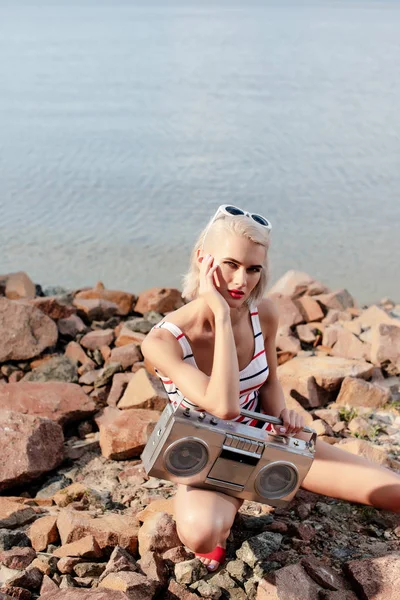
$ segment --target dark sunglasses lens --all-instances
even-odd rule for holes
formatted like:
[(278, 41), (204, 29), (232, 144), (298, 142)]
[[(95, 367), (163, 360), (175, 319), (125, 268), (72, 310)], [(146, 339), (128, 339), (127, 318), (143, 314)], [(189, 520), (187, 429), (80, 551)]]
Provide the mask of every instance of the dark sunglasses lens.
[(244, 213), (242, 210), (236, 207), (232, 206), (226, 206), (225, 209), (228, 213), (234, 216), (241, 215), (245, 214)]
[(250, 215), (252, 216), (253, 220), (260, 224), (264, 226), (269, 226), (269, 222), (263, 217), (260, 215), (254, 214)]

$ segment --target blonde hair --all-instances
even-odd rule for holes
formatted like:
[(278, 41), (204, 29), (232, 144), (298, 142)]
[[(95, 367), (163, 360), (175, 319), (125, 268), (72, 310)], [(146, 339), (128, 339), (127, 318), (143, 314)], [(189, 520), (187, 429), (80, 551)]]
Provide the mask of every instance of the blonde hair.
[(210, 227), (211, 219), (206, 226), (201, 232), (193, 247), (191, 254), (189, 268), (188, 272), (183, 277), (183, 287), (182, 296), (188, 301), (193, 300), (198, 296), (200, 268), (197, 257), (198, 250), (203, 248), (205, 240), (211, 232), (216, 233), (229, 233), (244, 237), (256, 244), (263, 246), (266, 250), (264, 262), (259, 281), (247, 300), (246, 301), (247, 305), (258, 304), (264, 296), (267, 288), (269, 277), (269, 269), (268, 252), (270, 241), (270, 233), (266, 228), (258, 224), (251, 218), (244, 215), (232, 216), (221, 214)]

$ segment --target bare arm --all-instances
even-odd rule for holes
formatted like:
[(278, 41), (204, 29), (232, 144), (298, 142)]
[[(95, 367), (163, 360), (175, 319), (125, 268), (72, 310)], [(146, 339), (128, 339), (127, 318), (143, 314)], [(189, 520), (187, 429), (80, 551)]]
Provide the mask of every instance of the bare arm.
[(259, 306), (259, 312), (260, 322), (264, 336), (264, 344), (267, 360), (269, 367), (269, 374), (267, 380), (260, 389), (260, 395), (261, 405), (264, 412), (269, 415), (281, 418), (283, 420), (284, 428), (287, 433), (295, 433), (304, 427), (304, 420), (302, 416), (295, 411), (287, 409), (283, 391), (277, 375), (276, 335), (278, 327), (279, 317), (278, 312), (276, 307), (270, 299), (264, 299)]
[(186, 398), (206, 411), (222, 419), (232, 419), (239, 415), (239, 374), (238, 361), (229, 314), (226, 318), (216, 319), (215, 326), (215, 345), (212, 371), (210, 378), (195, 367), (186, 363), (183, 359), (180, 345), (168, 330), (158, 329), (152, 330), (143, 342), (141, 347), (143, 355), (164, 375), (170, 378)]
[(183, 395), (198, 406), (220, 418), (226, 420), (235, 418), (240, 414), (239, 391), (239, 370), (236, 346), (232, 329), (229, 306), (216, 288), (214, 274), (219, 264), (213, 264), (213, 257), (207, 255), (201, 258), (199, 294), (211, 309), (214, 315), (215, 329), (215, 339), (212, 371), (209, 377), (194, 367), (184, 363), (179, 343), (167, 332), (158, 329), (151, 332), (142, 344), (142, 352), (155, 367), (173, 381)]

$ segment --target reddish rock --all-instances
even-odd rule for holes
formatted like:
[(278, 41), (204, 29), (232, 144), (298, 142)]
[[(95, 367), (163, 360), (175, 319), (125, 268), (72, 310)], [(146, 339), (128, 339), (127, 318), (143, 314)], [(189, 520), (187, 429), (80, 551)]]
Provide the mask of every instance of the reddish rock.
[(278, 367), (278, 376), (284, 391), (288, 395), (300, 401), (304, 406), (317, 407), (326, 403), (339, 388), (344, 378), (348, 376), (367, 378), (371, 375), (373, 366), (363, 361), (350, 360), (336, 357), (297, 357)]
[(33, 307), (8, 300), (5, 298), (0, 297), (0, 363), (10, 360), (23, 360), (32, 358), (39, 355), (43, 350), (56, 344), (58, 336), (58, 332), (57, 327), (53, 320), (46, 316), (39, 310)]
[(383, 310), (379, 307), (375, 305), (372, 305), (365, 310), (355, 319), (351, 322), (357, 323), (364, 329), (380, 326), (378, 325), (383, 324), (395, 325), (400, 326), (400, 322), (394, 318), (390, 316), (387, 312)]
[(117, 573), (123, 571), (129, 571), (133, 572), (138, 570), (137, 564), (135, 560), (127, 551), (120, 547), (116, 546), (113, 551), (107, 564), (105, 571), (101, 575), (99, 579), (99, 583), (101, 581), (111, 573)]
[(270, 294), (281, 294), (292, 298), (296, 298), (303, 295), (303, 294), (313, 292), (313, 294), (327, 292), (328, 288), (316, 280), (307, 273), (294, 270), (289, 270), (273, 285), (270, 291)]
[(13, 499), (5, 497), (0, 497), (0, 529), (4, 528), (8, 528), (12, 529), (25, 524), (31, 521), (35, 518), (36, 514), (32, 507), (25, 506), (19, 502), (18, 502)]
[(199, 596), (191, 592), (184, 587), (179, 584), (173, 579), (171, 578), (169, 583), (168, 588), (164, 596), (165, 600), (198, 600)]
[(128, 514), (107, 513), (94, 519), (90, 514), (83, 512), (70, 509), (63, 509), (60, 514), (57, 521), (57, 525), (62, 543), (64, 545), (78, 540), (87, 535), (92, 535), (96, 540), (102, 550), (114, 548), (116, 546), (120, 546), (133, 554), (136, 552), (138, 544), (138, 523), (135, 517)]
[(304, 322), (304, 318), (297, 305), (289, 296), (285, 296), (280, 294), (275, 294), (269, 293), (268, 296), (273, 302), (276, 306), (278, 310), (279, 316), (279, 327), (286, 326), (292, 327), (299, 324)]
[(77, 309), (71, 305), (61, 303), (57, 297), (53, 296), (47, 296), (45, 297), (39, 297), (32, 300), (29, 300), (29, 304), (40, 310), (45, 314), (52, 319), (56, 321), (60, 319), (65, 319), (75, 314)]
[(279, 327), (276, 338), (276, 347), (282, 351), (289, 352), (294, 355), (301, 351), (301, 345), (299, 340), (292, 334), (291, 327), (287, 325)]
[(145, 509), (137, 513), (136, 517), (140, 522), (144, 522), (155, 514), (166, 513), (174, 517), (174, 505), (173, 498), (166, 499), (162, 498), (154, 501), (147, 505)]
[[(62, 462), (64, 453), (63, 444), (64, 440), (62, 428), (55, 422), (37, 417), (0, 409), (0, 446), (2, 450), (2, 460), (0, 464), (0, 490), (28, 482), (55, 468)], [(5, 386), (1, 386), (0, 391), (4, 389)], [(11, 385), (21, 385), (19, 384), (7, 384)]]
[(389, 361), (396, 369), (396, 373), (400, 373), (400, 325), (381, 324), (373, 329), (371, 353), (371, 359), (374, 364), (379, 365)]
[(107, 290), (102, 282), (98, 282), (94, 288), (77, 293), (75, 297), (78, 299), (100, 299), (111, 302), (117, 305), (118, 309), (117, 314), (124, 316), (131, 312), (133, 305), (137, 298), (132, 294), (125, 292), (113, 290)]
[(78, 482), (76, 482), (58, 491), (53, 497), (54, 502), (60, 507), (63, 508), (72, 503), (73, 502), (81, 500), (84, 495), (90, 492), (89, 488), (85, 485)]
[(279, 600), (277, 592), (276, 586), (267, 580), (265, 579), (260, 580), (258, 585), (257, 590), (256, 600)]
[(124, 460), (141, 454), (160, 416), (161, 412), (143, 409), (120, 410), (109, 407), (104, 410), (102, 418), (95, 421), (99, 424), (100, 436), (100, 446), (104, 457), (119, 460)]
[(35, 415), (55, 421), (61, 425), (82, 419), (93, 414), (96, 409), (95, 403), (86, 395), (78, 384), (59, 382), (20, 382), (18, 383), (10, 383), (0, 387), (0, 404), (3, 409), (7, 409), (24, 414)]
[(162, 554), (163, 559), (168, 562), (172, 563), (174, 565), (184, 561), (191, 560), (195, 556), (193, 552), (188, 552), (184, 546), (178, 546), (168, 550)]
[(148, 552), (156, 552), (161, 554), (171, 548), (181, 545), (176, 529), (176, 524), (172, 517), (167, 513), (156, 512), (144, 522), (139, 531), (138, 542), (139, 540), (139, 552), (141, 556)]
[(33, 547), (37, 552), (46, 550), (48, 545), (57, 542), (58, 538), (58, 532), (56, 524), (57, 520), (57, 516), (45, 516), (35, 521), (31, 526), (29, 530), (29, 537)]
[(7, 580), (7, 584), (11, 589), (15, 587), (19, 587), (30, 590), (36, 590), (40, 588), (43, 578), (43, 574), (40, 570), (35, 567), (30, 567), (25, 570), (20, 572)]
[(20, 298), (34, 298), (36, 294), (36, 286), (25, 272), (17, 272), (8, 275), (6, 282), (5, 291), (5, 295), (8, 299), (12, 300), (16, 300)]
[(112, 407), (116, 407), (122, 395), (131, 379), (134, 377), (134, 373), (116, 373), (113, 377), (111, 389), (107, 399), (107, 404)]
[(65, 350), (65, 355), (72, 360), (77, 363), (83, 365), (89, 365), (92, 369), (96, 369), (96, 363), (88, 357), (83, 349), (80, 344), (72, 340), (67, 346)]
[(116, 590), (125, 592), (129, 598), (140, 600), (152, 600), (155, 596), (160, 587), (158, 583), (137, 572), (128, 572), (125, 571), (117, 573), (111, 573), (100, 582), (99, 588), (106, 588), (112, 590)]
[(105, 321), (119, 312), (119, 306), (113, 302), (100, 299), (87, 299), (75, 297), (73, 304), (78, 310), (82, 314), (90, 321), (98, 320), (99, 321)]
[(72, 574), (74, 571), (74, 567), (81, 562), (81, 558), (79, 558), (67, 556), (67, 557), (60, 558), (58, 562), (57, 563), (57, 567), (58, 571), (63, 574)]
[(98, 329), (88, 333), (80, 340), (80, 344), (85, 348), (93, 351), (94, 350), (99, 349), (103, 346), (107, 346), (111, 345), (114, 340), (114, 329)]
[(161, 313), (167, 313), (175, 310), (184, 305), (180, 290), (169, 288), (165, 288), (155, 287), (141, 293), (135, 306), (134, 311), (143, 314), (150, 311), (155, 311)]
[(98, 558), (102, 557), (102, 552), (96, 540), (91, 534), (76, 541), (66, 544), (64, 544), (59, 548), (54, 551), (53, 556), (61, 558), (66, 557)]
[(120, 347), (131, 343), (135, 343), (140, 345), (142, 343), (146, 336), (144, 333), (133, 331), (128, 327), (124, 325), (120, 330), (117, 338), (115, 342), (115, 347)]
[(308, 323), (321, 321), (324, 317), (324, 313), (320, 305), (312, 296), (304, 295), (296, 300), (296, 303), (303, 317), (303, 320)]
[(130, 367), (136, 362), (142, 360), (142, 356), (139, 348), (137, 344), (132, 343), (113, 349), (107, 362), (107, 363), (120, 363), (123, 369)]
[(310, 578), (299, 563), (281, 568), (275, 572), (277, 593), (280, 600), (318, 600), (320, 587)]
[(15, 547), (10, 550), (1, 552), (0, 555), (0, 563), (11, 569), (15, 569), (22, 570), (28, 567), (36, 557), (36, 553), (33, 548), (25, 547)]
[(314, 299), (327, 309), (336, 309), (340, 311), (344, 311), (345, 309), (356, 306), (353, 298), (345, 288), (336, 292), (314, 296)]
[(350, 359), (367, 360), (371, 360), (371, 345), (363, 342), (355, 335), (349, 331), (340, 327), (336, 330), (337, 339), (332, 348), (332, 355)]
[(40, 597), (41, 599), (44, 594), (58, 593), (59, 589), (55, 582), (48, 576), (44, 575), (42, 582), (42, 584), (40, 590)]
[(317, 337), (313, 330), (314, 329), (307, 324), (303, 324), (305, 325), (298, 325), (296, 328), (296, 332), (298, 336), (301, 341), (307, 344), (312, 344), (316, 341)]
[(325, 588), (333, 591), (342, 590), (348, 586), (341, 574), (338, 573), (332, 568), (313, 557), (312, 557), (302, 559), (301, 564), (314, 581)]
[(151, 375), (143, 367), (134, 374), (127, 387), (121, 399), (118, 404), (119, 409), (139, 408), (146, 409), (158, 410), (162, 411), (168, 402), (168, 397), (159, 379)]
[(143, 554), (138, 562), (141, 572), (145, 574), (148, 578), (152, 580), (157, 581), (163, 586), (167, 584), (169, 572), (165, 560), (163, 560), (159, 554), (155, 552), (147, 552)]
[(366, 600), (398, 600), (400, 587), (400, 553), (396, 553), (376, 558), (368, 558), (360, 560), (350, 561), (346, 566), (346, 572), (351, 578), (356, 590)]
[(82, 320), (78, 315), (71, 315), (70, 317), (59, 319), (57, 323), (58, 330), (61, 335), (68, 338), (74, 338), (80, 333), (84, 333), (87, 329), (87, 327)]
[(13, 587), (15, 586), (10, 587), (7, 585), (1, 589), (4, 591), (4, 596), (0, 593), (0, 600), (4, 597), (6, 599), (15, 600), (15, 599), (20, 600), (32, 600), (32, 594), (29, 590), (18, 587)]

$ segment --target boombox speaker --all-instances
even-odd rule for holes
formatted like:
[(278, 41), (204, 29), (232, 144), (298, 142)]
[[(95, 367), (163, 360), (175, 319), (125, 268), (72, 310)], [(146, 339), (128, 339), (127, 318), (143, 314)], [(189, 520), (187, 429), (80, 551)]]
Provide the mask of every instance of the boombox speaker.
[[(169, 403), (161, 415), (147, 443), (141, 456), (145, 470), (148, 475), (199, 488), (216, 490), (229, 495), (278, 507), (286, 506), (295, 494), (309, 470), (314, 457), (316, 437), (316, 432), (306, 426), (303, 431), (311, 434), (309, 441), (276, 434), (237, 422), (221, 420), (205, 412), (178, 407), (175, 411)], [(282, 421), (274, 417), (241, 409), (241, 415), (276, 425), (282, 425)]]

